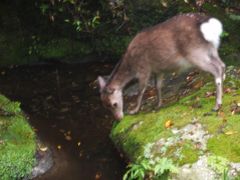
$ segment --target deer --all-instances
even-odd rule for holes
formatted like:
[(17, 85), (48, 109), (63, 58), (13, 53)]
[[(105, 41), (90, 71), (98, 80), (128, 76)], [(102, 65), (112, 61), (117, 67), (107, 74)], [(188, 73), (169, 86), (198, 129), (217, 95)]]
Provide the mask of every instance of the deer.
[(117, 64), (108, 79), (106, 81), (102, 76), (98, 76), (98, 82), (100, 89), (100, 97), (103, 105), (113, 113), (115, 119), (120, 120), (124, 117), (123, 108), (123, 90), (128, 83), (133, 80), (137, 80), (139, 90), (135, 107), (129, 111), (129, 114), (134, 114), (138, 112), (140, 108), (144, 93), (151, 75), (156, 76), (156, 81), (155, 85), (157, 90), (157, 107), (162, 107), (162, 96), (161, 92), (164, 76), (167, 72), (180, 72), (185, 71), (190, 68), (195, 67), (203, 71), (210, 73), (214, 77), (216, 88), (216, 101), (213, 110), (218, 111), (222, 105), (223, 87), (223, 82), (225, 78), (225, 65), (219, 56), (218, 49), (220, 45), (220, 37), (223, 31), (223, 25), (217, 18), (198, 13), (189, 13), (177, 15), (159, 24), (145, 29), (138, 33), (131, 41), (121, 59)]

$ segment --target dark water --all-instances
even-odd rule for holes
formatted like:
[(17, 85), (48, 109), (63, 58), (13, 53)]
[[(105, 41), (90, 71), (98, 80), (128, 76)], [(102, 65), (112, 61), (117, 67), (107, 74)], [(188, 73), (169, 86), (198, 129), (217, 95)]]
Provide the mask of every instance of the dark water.
[(39, 137), (53, 152), (54, 164), (53, 168), (44, 175), (38, 178), (39, 179), (87, 180), (95, 179), (110, 180), (116, 180), (121, 179), (124, 172), (125, 165), (119, 154), (114, 147), (109, 137), (110, 130), (112, 125), (112, 118), (108, 112), (104, 110), (100, 103), (98, 91), (95, 80), (99, 74), (109, 74), (112, 68), (110, 65), (98, 64), (75, 64), (73, 65), (59, 64), (57, 65), (49, 65), (18, 67), (7, 69), (1, 69), (0, 82), (0, 92), (13, 100), (20, 101), (23, 109), (30, 117), (29, 121), (36, 130)]

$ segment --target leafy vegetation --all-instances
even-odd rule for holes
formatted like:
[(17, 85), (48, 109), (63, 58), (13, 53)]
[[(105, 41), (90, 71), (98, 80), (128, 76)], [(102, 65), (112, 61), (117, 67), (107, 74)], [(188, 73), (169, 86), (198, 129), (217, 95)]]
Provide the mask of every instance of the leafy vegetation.
[(172, 161), (166, 158), (161, 158), (163, 159), (156, 159), (155, 161), (151, 161), (144, 159), (140, 161), (136, 164), (132, 164), (128, 165), (129, 170), (124, 174), (123, 179), (124, 180), (133, 180), (135, 179), (142, 180), (148, 177), (152, 179), (160, 180), (167, 179), (167, 177), (170, 172), (175, 173), (177, 172), (177, 168), (173, 163)]
[(137, 163), (128, 165), (128, 170), (125, 174), (124, 173), (123, 180), (132, 180), (137, 179), (142, 180), (146, 178), (147, 177), (155, 179), (166, 179), (169, 173), (169, 172), (176, 173), (177, 171), (177, 167), (174, 165), (172, 160), (171, 159), (163, 158), (156, 157), (156, 158), (153, 157), (150, 152), (151, 150), (152, 144), (147, 144), (144, 149), (145, 149), (144, 156), (137, 159)]
[(7, 99), (4, 96), (0, 95), (0, 144), (0, 179), (4, 180), (15, 179), (20, 179), (27, 176), (31, 172), (36, 160), (35, 159), (36, 145), (35, 138), (35, 134), (32, 129), (27, 122), (25, 117), (20, 108), (20, 103), (16, 102), (12, 102)]
[[(131, 1), (117, 0), (119, 1), (106, 0), (96, 1), (92, 0), (88, 1), (76, 0), (43, 0), (35, 2), (33, 1), (20, 0), (18, 1), (2, 1), (0, 4), (0, 14), (2, 18), (2, 27), (0, 31), (0, 48), (1, 52), (0, 59), (0, 64), (24, 64), (37, 62), (41, 60), (61, 59), (79, 59), (94, 54), (111, 57), (111, 59), (116, 60), (120, 58), (124, 52), (129, 42), (133, 36), (144, 28), (154, 25), (180, 13), (195, 12), (203, 12), (217, 17), (223, 22), (225, 33), (220, 51), (222, 56), (232, 56), (239, 53), (239, 40), (238, 35), (240, 32), (239, 28), (240, 23), (239, 18), (239, 9), (235, 8), (240, 4), (236, 1), (227, 1), (223, 0), (219, 1), (212, 0), (208, 1), (203, 0), (199, 1), (187, 1), (179, 0), (175, 1), (163, 0), (155, 0), (151, 1), (143, 0), (137, 1), (129, 0)], [(230, 64), (235, 63), (230, 60)]]

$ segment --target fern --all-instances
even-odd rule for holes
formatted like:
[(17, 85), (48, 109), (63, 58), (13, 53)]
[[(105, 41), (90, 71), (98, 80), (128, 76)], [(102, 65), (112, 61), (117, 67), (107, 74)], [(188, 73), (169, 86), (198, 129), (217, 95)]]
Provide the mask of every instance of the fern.
[(129, 170), (124, 174), (123, 179), (124, 180), (135, 180), (135, 179), (139, 180), (143, 180), (146, 176), (151, 174), (155, 178), (160, 178), (164, 175), (168, 174), (169, 172), (176, 173), (177, 171), (177, 167), (173, 164), (172, 160), (165, 158), (155, 158), (154, 163), (150, 160), (142, 158), (138, 158), (141, 159), (137, 164), (132, 164), (128, 165)]
[(154, 175), (156, 176), (160, 176), (167, 172), (168, 174), (168, 172), (177, 173), (177, 171), (178, 171), (176, 167), (173, 163), (171, 159), (163, 158), (159, 159), (156, 163), (156, 165), (153, 170), (154, 170)]

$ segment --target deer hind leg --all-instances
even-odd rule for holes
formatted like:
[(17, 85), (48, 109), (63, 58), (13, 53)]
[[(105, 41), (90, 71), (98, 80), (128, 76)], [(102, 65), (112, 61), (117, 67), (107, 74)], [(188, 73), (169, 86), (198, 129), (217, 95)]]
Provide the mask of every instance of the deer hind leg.
[(129, 114), (135, 114), (139, 111), (141, 106), (144, 93), (147, 87), (148, 82), (150, 75), (151, 74), (142, 74), (142, 76), (138, 78), (139, 80), (139, 91), (137, 99), (137, 102), (135, 108), (129, 111)]
[(217, 72), (215, 76), (214, 74), (216, 86), (216, 104), (214, 110), (218, 110), (221, 106), (222, 104), (223, 88), (223, 82), (225, 78), (225, 65), (221, 60), (220, 58), (216, 56), (212, 56), (211, 58), (211, 62), (215, 67), (217, 70)]
[(222, 69), (222, 76), (223, 82), (225, 80), (226, 76), (225, 72), (226, 68), (226, 66), (223, 62), (219, 56), (216, 56), (216, 60), (220, 65)]
[(188, 57), (189, 60), (198, 67), (204, 71), (211, 73), (214, 77), (216, 86), (216, 100), (215, 107), (212, 109), (216, 111), (218, 111), (222, 104), (223, 88), (223, 81), (224, 77), (225, 65), (218, 56), (214, 55), (210, 55), (202, 51), (201, 53), (198, 52)]
[(216, 49), (214, 49), (213, 48), (212, 53), (210, 56), (213, 62), (218, 64), (219, 67), (221, 67), (222, 77), (223, 81), (224, 81), (226, 77), (225, 72), (226, 66), (219, 56), (219, 55)]
[(163, 83), (163, 76), (165, 76), (161, 73), (159, 74), (157, 74), (156, 77), (156, 84), (155, 84), (157, 91), (157, 106), (158, 108), (162, 106), (162, 95), (161, 91)]
[[(218, 110), (221, 106), (222, 104), (223, 88), (223, 81), (224, 81), (226, 76), (225, 74), (225, 70), (226, 66), (225, 65), (219, 56), (217, 50), (213, 50), (213, 52), (210, 56), (211, 61), (210, 61), (213, 66), (215, 66), (216, 71), (217, 71), (216, 75), (213, 74), (215, 78), (216, 88), (216, 104), (214, 110)], [(220, 77), (217, 76), (221, 75), (220, 76)]]

